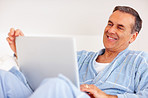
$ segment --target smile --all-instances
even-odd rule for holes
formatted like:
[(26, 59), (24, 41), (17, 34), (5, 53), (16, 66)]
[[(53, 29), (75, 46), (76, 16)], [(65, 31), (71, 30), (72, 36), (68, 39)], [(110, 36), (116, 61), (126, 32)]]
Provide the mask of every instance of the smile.
[(111, 40), (117, 40), (117, 38), (114, 38), (107, 35), (107, 38)]

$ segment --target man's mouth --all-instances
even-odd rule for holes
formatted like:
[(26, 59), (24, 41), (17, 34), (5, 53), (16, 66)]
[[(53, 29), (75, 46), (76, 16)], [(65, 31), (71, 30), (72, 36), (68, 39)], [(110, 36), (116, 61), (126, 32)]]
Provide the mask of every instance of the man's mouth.
[(116, 40), (118, 39), (107, 35), (107, 38), (111, 40)]

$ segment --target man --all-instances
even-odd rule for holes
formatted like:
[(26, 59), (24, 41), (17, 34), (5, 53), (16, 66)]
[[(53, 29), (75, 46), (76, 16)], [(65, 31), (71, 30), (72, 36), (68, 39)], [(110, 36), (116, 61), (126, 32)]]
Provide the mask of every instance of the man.
[[(65, 77), (63, 78), (62, 79), (60, 83), (65, 86), (58, 85), (54, 85), (54, 88), (50, 85), (55, 83), (49, 81), (39, 87), (31, 96), (35, 98), (37, 95), (39, 98), (39, 92), (42, 96), (44, 95), (52, 97), (56, 97), (53, 95), (56, 94), (63, 94), (58, 97), (66, 97), (67, 93), (69, 97), (80, 97), (80, 95), (84, 98), (89, 97), (85, 94), (81, 92), (87, 92), (88, 95), (93, 98), (126, 98), (124, 97), (131, 98), (147, 98), (148, 96), (148, 54), (144, 52), (140, 51), (134, 51), (128, 50), (128, 46), (137, 38), (137, 36), (141, 29), (142, 25), (142, 21), (138, 13), (133, 9), (129, 7), (123, 6), (117, 6), (109, 18), (108, 23), (104, 31), (103, 40), (104, 45), (105, 49), (103, 49), (98, 52), (97, 53), (93, 52), (82, 51), (78, 52), (78, 61), (80, 81), (81, 85), (80, 87), (81, 91), (80, 91), (72, 85), (70, 81), (68, 81)], [(14, 51), (15, 55), (17, 55), (15, 45), (15, 37), (24, 34), (19, 30), (10, 29), (9, 38), (8, 36), (7, 40), (12, 50)], [(62, 91), (66, 90), (66, 95), (63, 95), (65, 92)], [(60, 91), (56, 91), (58, 90), (55, 88), (60, 88)], [(49, 90), (51, 90), (52, 88), (53, 92)], [(67, 82), (62, 82), (65, 81)]]

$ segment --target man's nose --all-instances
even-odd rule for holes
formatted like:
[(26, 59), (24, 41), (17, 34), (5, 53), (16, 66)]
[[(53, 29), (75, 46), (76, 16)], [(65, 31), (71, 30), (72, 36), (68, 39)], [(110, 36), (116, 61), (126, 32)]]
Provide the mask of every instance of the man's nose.
[(108, 31), (110, 33), (116, 33), (117, 30), (115, 26), (113, 26), (109, 28)]

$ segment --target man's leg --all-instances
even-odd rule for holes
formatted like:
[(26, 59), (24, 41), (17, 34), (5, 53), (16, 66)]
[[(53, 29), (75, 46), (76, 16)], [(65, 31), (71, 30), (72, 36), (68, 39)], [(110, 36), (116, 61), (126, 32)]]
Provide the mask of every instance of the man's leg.
[(32, 93), (32, 92), (28, 87), (27, 89), (26, 85), (13, 74), (11, 72), (0, 70), (0, 98), (25, 98), (29, 97)]
[(60, 76), (57, 78), (46, 79), (36, 91), (35, 89), (35, 91), (31, 97), (29, 98), (89, 98), (89, 96), (83, 92), (82, 92), (69, 81), (69, 80), (62, 76)]

